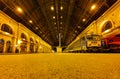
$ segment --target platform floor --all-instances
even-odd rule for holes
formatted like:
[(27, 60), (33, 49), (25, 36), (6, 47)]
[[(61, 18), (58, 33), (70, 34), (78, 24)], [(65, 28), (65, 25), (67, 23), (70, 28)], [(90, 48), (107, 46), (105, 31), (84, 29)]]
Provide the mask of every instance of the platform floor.
[(31, 54), (13, 55), (0, 55), (0, 79), (120, 79), (120, 54), (91, 54), (84, 53), (86, 54), (81, 53), (83, 54), (63, 53), (50, 53), (48, 54)]

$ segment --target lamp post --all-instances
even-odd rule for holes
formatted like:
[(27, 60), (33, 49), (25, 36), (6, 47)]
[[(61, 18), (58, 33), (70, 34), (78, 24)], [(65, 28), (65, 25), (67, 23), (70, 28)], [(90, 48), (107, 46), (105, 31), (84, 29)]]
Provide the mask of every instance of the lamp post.
[(62, 52), (61, 41), (61, 34), (59, 32), (59, 46), (57, 48), (57, 52), (60, 53)]
[(61, 47), (61, 33), (59, 33), (59, 47)]

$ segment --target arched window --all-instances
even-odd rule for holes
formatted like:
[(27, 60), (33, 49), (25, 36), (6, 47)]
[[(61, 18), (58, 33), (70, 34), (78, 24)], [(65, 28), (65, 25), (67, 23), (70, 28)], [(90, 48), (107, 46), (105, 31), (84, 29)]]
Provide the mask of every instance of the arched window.
[(102, 32), (103, 32), (111, 28), (112, 28), (112, 24), (111, 21), (107, 21), (103, 26), (102, 28)]
[(5, 32), (7, 32), (11, 34), (13, 34), (12, 28), (8, 25), (6, 24), (2, 24), (1, 30)]

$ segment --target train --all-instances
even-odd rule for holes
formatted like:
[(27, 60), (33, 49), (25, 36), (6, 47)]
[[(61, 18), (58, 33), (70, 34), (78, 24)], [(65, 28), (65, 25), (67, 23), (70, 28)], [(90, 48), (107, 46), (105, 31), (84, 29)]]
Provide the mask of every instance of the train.
[[(113, 53), (120, 53), (120, 34), (114, 34), (116, 35), (112, 35), (108, 37), (103, 39), (104, 43), (103, 48), (103, 50), (107, 50), (106, 52)], [(104, 52), (105, 51), (103, 51), (103, 52)]]
[(99, 52), (97, 51), (101, 50), (101, 36), (97, 34), (89, 34), (82, 36), (76, 43), (76, 44), (73, 49), (69, 50), (69, 52), (82, 52), (80, 53), (85, 52)]
[(80, 38), (76, 43), (74, 47), (74, 48), (71, 49), (67, 52), (76, 53), (86, 53), (84, 52), (91, 53), (95, 53), (93, 52), (102, 53), (120, 53), (120, 34), (114, 34), (109, 36), (105, 38), (102, 38), (101, 35), (93, 34), (88, 34), (90, 35), (86, 35)]

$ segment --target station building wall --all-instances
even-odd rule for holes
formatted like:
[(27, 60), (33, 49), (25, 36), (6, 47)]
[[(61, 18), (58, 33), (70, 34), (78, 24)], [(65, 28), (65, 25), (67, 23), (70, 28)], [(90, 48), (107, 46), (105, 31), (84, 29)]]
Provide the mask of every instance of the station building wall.
[(22, 24), (18, 22), (17, 22), (6, 14), (4, 12), (0, 11), (0, 52), (1, 54), (16, 53), (41, 53), (39, 52), (43, 53), (52, 52), (52, 49), (50, 45), (44, 41), (38, 36), (27, 28)]

